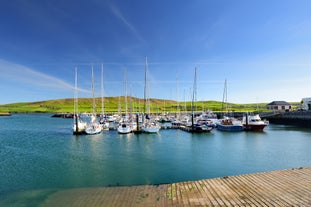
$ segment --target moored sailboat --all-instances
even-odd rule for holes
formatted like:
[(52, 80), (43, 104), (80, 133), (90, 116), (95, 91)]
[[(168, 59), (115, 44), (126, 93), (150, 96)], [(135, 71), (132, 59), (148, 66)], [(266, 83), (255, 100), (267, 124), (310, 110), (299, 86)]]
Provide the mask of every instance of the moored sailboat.
[(77, 67), (75, 67), (75, 81), (74, 104), (73, 124), (72, 128), (73, 130), (73, 134), (80, 134), (84, 133), (85, 130), (87, 126), (87, 123), (81, 119), (78, 110), (78, 92), (77, 81), (78, 77), (77, 72)]
[(97, 134), (101, 133), (102, 129), (102, 128), (98, 121), (97, 122), (97, 118), (95, 110), (95, 102), (94, 85), (94, 76), (93, 65), (92, 67), (92, 111), (91, 120), (88, 125), (86, 129), (85, 128), (85, 133), (90, 135)]
[(144, 98), (144, 113), (143, 124), (141, 128), (143, 132), (148, 133), (158, 133), (161, 127), (160, 126), (157, 121), (153, 120), (150, 116), (150, 103), (149, 94), (148, 69), (148, 65), (147, 58), (146, 56), (145, 69), (145, 79)]
[(117, 129), (118, 133), (123, 134), (127, 134), (132, 132), (132, 127), (130, 121), (131, 121), (128, 116), (127, 111), (127, 96), (126, 75), (126, 69), (124, 69), (124, 88), (125, 96), (124, 94), (125, 104), (125, 112), (124, 116), (119, 123), (119, 125)]
[(197, 74), (197, 68), (195, 68), (194, 75), (194, 84), (192, 98), (192, 103), (191, 110), (192, 108), (191, 119), (191, 124), (190, 126), (186, 126), (187, 131), (194, 133), (198, 133), (209, 132), (214, 128), (212, 127), (207, 125), (207, 122), (199, 122), (196, 120), (195, 119), (195, 113), (194, 113), (196, 98), (197, 98), (196, 96), (197, 82), (196, 84)]
[(101, 133), (102, 129), (102, 127), (97, 120), (96, 114), (92, 114), (91, 116), (91, 120), (86, 129), (85, 128), (85, 133), (89, 135), (92, 135)]
[(99, 122), (102, 128), (102, 130), (109, 130), (109, 121), (108, 123), (107, 118), (105, 114), (105, 110), (103, 109), (105, 109), (104, 100), (104, 68), (102, 63), (101, 68), (101, 109), (100, 120)]

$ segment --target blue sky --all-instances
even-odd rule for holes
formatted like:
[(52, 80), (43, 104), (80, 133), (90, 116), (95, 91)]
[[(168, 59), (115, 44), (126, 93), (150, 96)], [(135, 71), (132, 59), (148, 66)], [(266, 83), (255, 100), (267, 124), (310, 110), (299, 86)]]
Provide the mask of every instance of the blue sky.
[(171, 0), (165, 1), (145, 0), (117, 1), (91, 0), (86, 1), (76, 0), (2, 0), (0, 4), (0, 72), (0, 104), (66, 98), (73, 98), (74, 68), (78, 68), (79, 97), (91, 97), (91, 65), (93, 65), (95, 74), (95, 95), (101, 96), (101, 64), (104, 65), (105, 96), (124, 96), (124, 68), (126, 68), (127, 92), (132, 88), (132, 95), (143, 98), (145, 57), (148, 56), (150, 97), (179, 100), (190, 99), (194, 78), (194, 68), (197, 67), (197, 100), (222, 100), (225, 78), (228, 83), (227, 90), (228, 102), (241, 103), (270, 102), (275, 100), (298, 101), (311, 95), (311, 2), (307, 0), (249, 0), (205, 0), (185, 1)]

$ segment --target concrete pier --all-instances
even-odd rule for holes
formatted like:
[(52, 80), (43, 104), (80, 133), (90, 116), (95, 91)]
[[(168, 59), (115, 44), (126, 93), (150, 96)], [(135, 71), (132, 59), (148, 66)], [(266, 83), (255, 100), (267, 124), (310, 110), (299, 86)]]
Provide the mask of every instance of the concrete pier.
[(311, 127), (311, 111), (292, 111), (294, 112), (271, 113), (265, 116), (261, 116), (261, 117), (266, 119), (269, 120), (270, 123), (276, 124), (289, 125), (293, 125), (303, 127)]

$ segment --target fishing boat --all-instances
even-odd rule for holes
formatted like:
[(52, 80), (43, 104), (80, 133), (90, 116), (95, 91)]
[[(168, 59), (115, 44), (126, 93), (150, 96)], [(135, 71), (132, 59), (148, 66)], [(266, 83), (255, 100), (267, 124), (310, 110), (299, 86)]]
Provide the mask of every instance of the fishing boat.
[(232, 117), (225, 117), (217, 123), (217, 129), (223, 131), (234, 132), (243, 131), (244, 129), (242, 122)]
[(242, 121), (243, 127), (244, 125), (245, 130), (250, 131), (263, 131), (263, 130), (268, 124), (268, 122), (267, 121), (263, 121), (260, 117), (259, 114), (251, 115), (250, 116), (247, 112), (243, 117)]
[[(241, 121), (236, 119), (233, 117), (224, 116), (223, 119), (219, 120), (216, 125), (217, 125), (217, 129), (223, 131), (234, 132), (243, 131), (244, 129), (244, 128)], [(227, 80), (225, 80), (225, 83), (223, 97), (223, 105), (225, 102), (226, 106), (226, 113), (228, 113), (227, 95)]]

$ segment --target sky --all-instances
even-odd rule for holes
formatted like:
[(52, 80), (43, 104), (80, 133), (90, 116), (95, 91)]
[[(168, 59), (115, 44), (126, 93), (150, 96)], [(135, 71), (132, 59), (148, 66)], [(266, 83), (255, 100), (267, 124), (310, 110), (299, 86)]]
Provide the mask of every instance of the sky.
[[(233, 103), (260, 103), (281, 100), (298, 103), (302, 98), (311, 96), (311, 1), (307, 0), (195, 0), (191, 1), (169, 0), (133, 0), (129, 1), (115, 0), (0, 0), (0, 104), (39, 101), (74, 97), (75, 75), (75, 67), (78, 70), (78, 97), (92, 97), (91, 89), (92, 83), (91, 70), (93, 66), (94, 74), (95, 96), (101, 97), (101, 68), (103, 64), (104, 96), (116, 96), (131, 95), (144, 98), (144, 77), (146, 57), (148, 65), (148, 73), (149, 97), (182, 101), (191, 99), (192, 91), (196, 88), (197, 100), (209, 100), (222, 101), (225, 81), (227, 79), (227, 101)], [(196, 85), (194, 75), (195, 67), (197, 72)]]

